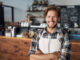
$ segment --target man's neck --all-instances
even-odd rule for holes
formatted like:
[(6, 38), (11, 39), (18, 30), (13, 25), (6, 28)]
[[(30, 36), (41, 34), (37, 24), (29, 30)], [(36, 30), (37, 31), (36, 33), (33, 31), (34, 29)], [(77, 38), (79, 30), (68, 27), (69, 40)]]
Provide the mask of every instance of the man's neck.
[(57, 29), (57, 27), (53, 28), (51, 28), (47, 27), (47, 31), (51, 34), (55, 32)]

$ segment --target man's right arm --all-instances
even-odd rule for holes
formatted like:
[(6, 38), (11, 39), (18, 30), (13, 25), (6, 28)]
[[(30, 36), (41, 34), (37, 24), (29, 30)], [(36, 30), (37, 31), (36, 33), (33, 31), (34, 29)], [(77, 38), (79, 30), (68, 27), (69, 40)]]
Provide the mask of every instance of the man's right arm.
[(51, 53), (47, 54), (43, 54), (41, 51), (37, 51), (37, 54), (35, 51), (35, 54), (31, 54), (30, 57), (30, 59), (34, 59), (38, 60), (36, 59), (40, 60), (38, 59), (43, 60), (48, 60), (52, 59), (59, 60), (60, 54), (60, 52)]
[(33, 36), (32, 38), (32, 42), (30, 46), (30, 49), (28, 53), (28, 56), (32, 54), (35, 54), (36, 50), (38, 50), (38, 44), (39, 36), (38, 38), (39, 33), (36, 31)]
[(53, 59), (53, 54), (31, 54), (30, 57), (30, 59), (41, 60), (48, 60)]

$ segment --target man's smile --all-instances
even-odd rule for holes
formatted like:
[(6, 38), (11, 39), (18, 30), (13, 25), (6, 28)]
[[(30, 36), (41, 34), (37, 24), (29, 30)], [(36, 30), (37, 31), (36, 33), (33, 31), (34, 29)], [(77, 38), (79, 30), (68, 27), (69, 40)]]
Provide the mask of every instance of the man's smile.
[(53, 21), (48, 21), (48, 24), (53, 25), (56, 23)]

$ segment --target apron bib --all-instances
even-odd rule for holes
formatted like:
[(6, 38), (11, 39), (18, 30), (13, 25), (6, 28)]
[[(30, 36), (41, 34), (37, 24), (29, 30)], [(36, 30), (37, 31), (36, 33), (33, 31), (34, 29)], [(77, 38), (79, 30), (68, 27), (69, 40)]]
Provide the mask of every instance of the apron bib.
[(61, 50), (61, 42), (59, 40), (59, 34), (57, 34), (57, 39), (44, 38), (42, 36), (44, 35), (42, 34), (41, 38), (40, 36), (39, 45), (39, 49), (45, 54), (57, 52)]

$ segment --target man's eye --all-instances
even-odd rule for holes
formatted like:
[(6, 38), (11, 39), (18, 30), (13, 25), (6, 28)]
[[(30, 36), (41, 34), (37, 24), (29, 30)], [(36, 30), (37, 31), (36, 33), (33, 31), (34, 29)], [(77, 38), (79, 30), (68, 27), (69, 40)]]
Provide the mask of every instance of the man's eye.
[(47, 17), (50, 18), (50, 16)]
[(51, 16), (54, 18), (56, 18), (56, 16)]
[(57, 16), (52, 16), (53, 18)]
[[(53, 19), (54, 18), (58, 17), (56, 16), (52, 16)], [(46, 16), (49, 18), (52, 17), (50, 16)]]

